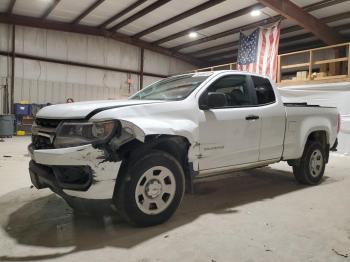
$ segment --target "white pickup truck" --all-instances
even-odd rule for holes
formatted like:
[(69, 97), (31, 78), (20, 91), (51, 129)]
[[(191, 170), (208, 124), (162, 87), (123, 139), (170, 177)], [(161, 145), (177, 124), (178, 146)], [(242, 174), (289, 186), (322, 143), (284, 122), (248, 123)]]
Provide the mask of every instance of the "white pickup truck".
[(276, 89), (269, 79), (262, 76), (235, 71), (217, 71), (178, 75), (161, 80), (136, 93), (127, 100), (119, 101), (96, 101), (54, 105), (43, 108), (37, 115), (33, 129), (32, 142), (29, 148), (31, 158), (29, 170), (33, 185), (39, 189), (48, 187), (63, 198), (74, 208), (81, 208), (81, 203), (95, 204), (106, 203), (119, 212), (124, 219), (138, 226), (147, 226), (159, 224), (170, 218), (179, 205), (186, 189), (193, 192), (193, 180), (199, 177), (245, 169), (257, 168), (281, 161), (288, 161), (298, 182), (305, 184), (314, 185), (321, 181), (328, 158), (330, 149), (336, 147), (340, 121), (337, 109), (304, 104), (284, 104)]

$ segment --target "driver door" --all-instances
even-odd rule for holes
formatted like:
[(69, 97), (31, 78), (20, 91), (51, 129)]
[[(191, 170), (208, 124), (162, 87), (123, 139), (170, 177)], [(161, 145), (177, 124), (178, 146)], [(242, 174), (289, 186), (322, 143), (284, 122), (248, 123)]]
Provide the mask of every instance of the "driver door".
[(199, 170), (201, 171), (243, 164), (258, 161), (259, 157), (259, 149), (261, 122), (259, 109), (256, 105), (256, 96), (252, 87), (252, 82), (250, 76), (234, 74), (221, 77), (208, 87), (206, 91), (202, 94), (199, 100), (199, 104), (208, 103), (208, 93), (215, 92), (224, 93), (227, 99), (227, 105), (220, 107), (215, 107), (200, 111), (199, 135), (200, 149)]

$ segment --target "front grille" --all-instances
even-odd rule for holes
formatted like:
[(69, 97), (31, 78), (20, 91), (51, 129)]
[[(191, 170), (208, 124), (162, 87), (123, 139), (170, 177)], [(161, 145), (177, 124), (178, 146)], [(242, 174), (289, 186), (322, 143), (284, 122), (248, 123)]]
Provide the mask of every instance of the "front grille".
[(35, 125), (33, 125), (32, 132), (32, 141), (33, 149), (53, 149), (54, 147), (53, 142), (57, 127), (63, 120), (37, 118), (35, 121)]
[(39, 135), (32, 135), (32, 141), (33, 149), (53, 149), (54, 147), (52, 142), (51, 144), (50, 138)]
[[(36, 118), (35, 123), (32, 127), (32, 141), (33, 149), (53, 149), (54, 147), (53, 143), (57, 130), (57, 129), (61, 122), (66, 121), (63, 119), (52, 119)], [(72, 121), (73, 119), (69, 120)]]
[(52, 128), (57, 128), (57, 127), (61, 122), (63, 120), (55, 119), (50, 119), (36, 118), (36, 120), (35, 121), (37, 125), (41, 127)]

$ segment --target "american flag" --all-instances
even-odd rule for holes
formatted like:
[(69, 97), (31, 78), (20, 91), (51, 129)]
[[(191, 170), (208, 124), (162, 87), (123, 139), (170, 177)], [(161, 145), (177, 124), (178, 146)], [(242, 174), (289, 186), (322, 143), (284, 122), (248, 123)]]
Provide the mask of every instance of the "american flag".
[(268, 76), (273, 80), (276, 81), (277, 73), (277, 59), (279, 43), (280, 33), (280, 21), (272, 26), (267, 28), (261, 27), (257, 28), (254, 32), (249, 35), (244, 35), (241, 31), (240, 36), (240, 41), (237, 60), (237, 69), (242, 71), (246, 71)]

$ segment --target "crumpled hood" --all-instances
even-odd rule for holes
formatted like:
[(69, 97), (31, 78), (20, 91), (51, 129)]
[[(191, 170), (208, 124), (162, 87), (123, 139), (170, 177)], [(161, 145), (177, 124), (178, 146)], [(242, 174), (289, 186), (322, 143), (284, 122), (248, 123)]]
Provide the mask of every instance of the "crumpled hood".
[(138, 105), (158, 103), (162, 103), (164, 101), (150, 100), (102, 100), (98, 101), (91, 101), (71, 103), (64, 104), (60, 104), (48, 106), (42, 109), (35, 115), (39, 118), (54, 119), (82, 119), (87, 117), (94, 112), (99, 110), (108, 109)]

